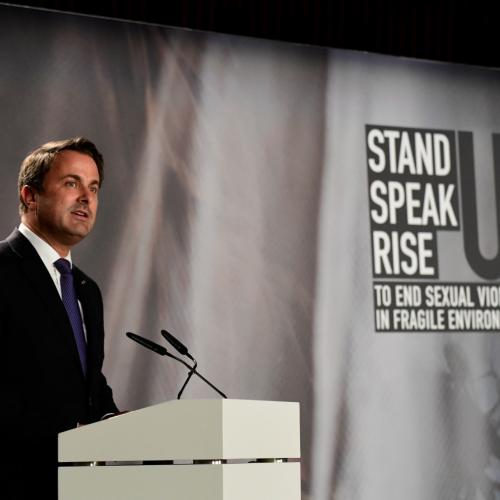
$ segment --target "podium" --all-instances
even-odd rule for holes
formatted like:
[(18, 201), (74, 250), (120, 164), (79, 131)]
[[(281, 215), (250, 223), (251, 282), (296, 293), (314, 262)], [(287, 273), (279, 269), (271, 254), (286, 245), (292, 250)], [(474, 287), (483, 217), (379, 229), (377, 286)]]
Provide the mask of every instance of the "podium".
[(60, 433), (58, 445), (59, 462), (58, 477), (60, 500), (300, 500), (300, 419), (298, 403), (265, 401), (216, 399), (210, 400), (175, 400), (127, 413), (99, 422)]

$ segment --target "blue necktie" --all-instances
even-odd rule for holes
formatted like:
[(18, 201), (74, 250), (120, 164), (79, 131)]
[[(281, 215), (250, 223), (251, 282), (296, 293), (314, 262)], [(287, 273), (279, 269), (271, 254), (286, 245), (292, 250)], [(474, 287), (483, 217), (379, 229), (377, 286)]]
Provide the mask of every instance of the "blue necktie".
[(84, 375), (86, 374), (87, 365), (86, 358), (86, 343), (82, 319), (73, 280), (70, 262), (62, 258), (54, 262), (54, 265), (61, 275), (61, 284), (62, 300), (70, 320), (77, 346)]

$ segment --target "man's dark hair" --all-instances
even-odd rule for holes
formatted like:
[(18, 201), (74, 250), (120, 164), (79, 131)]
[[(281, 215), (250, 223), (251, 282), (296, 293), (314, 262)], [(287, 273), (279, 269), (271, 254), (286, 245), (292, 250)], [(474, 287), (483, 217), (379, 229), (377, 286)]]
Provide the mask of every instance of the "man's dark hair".
[(28, 210), (20, 195), (22, 187), (27, 185), (40, 193), (43, 189), (43, 183), (45, 175), (51, 168), (57, 155), (63, 151), (69, 150), (78, 152), (90, 156), (96, 163), (99, 175), (99, 185), (101, 185), (103, 180), (103, 172), (104, 164), (102, 155), (91, 141), (82, 137), (76, 137), (68, 139), (49, 142), (40, 146), (31, 152), (23, 161), (21, 165), (18, 180), (18, 190), (20, 198), (19, 210), (21, 215)]

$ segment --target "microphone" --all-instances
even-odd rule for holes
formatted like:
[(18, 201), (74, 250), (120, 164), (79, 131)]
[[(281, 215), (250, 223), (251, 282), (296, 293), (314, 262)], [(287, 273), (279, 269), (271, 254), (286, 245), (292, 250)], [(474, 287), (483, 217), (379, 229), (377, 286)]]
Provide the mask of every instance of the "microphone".
[(168, 354), (166, 349), (162, 346), (139, 335), (135, 334), (131, 332), (126, 332), (126, 336), (135, 341), (141, 345), (163, 356)]
[[(139, 335), (135, 334), (131, 332), (126, 332), (127, 337), (142, 345), (144, 347), (160, 355), (169, 357), (176, 360), (181, 363), (205, 382), (224, 398), (228, 397), (218, 389), (204, 377), (196, 370), (196, 365), (192, 367), (188, 363), (176, 356), (168, 352), (165, 348), (154, 342)], [(186, 380), (185, 384), (188, 382)]]
[(180, 354), (188, 357), (194, 362), (193, 366), (188, 375), (177, 395), (177, 399), (180, 399), (183, 392), (196, 369), (198, 365), (197, 361), (194, 358), (188, 351), (187, 347), (175, 337), (166, 330), (161, 330), (162, 335)]
[(192, 361), (196, 362), (196, 361), (189, 352), (187, 347), (180, 341), (170, 333), (169, 332), (165, 330), (161, 330), (161, 333), (164, 338), (182, 355), (189, 357)]
[(178, 361), (189, 369), (193, 368), (188, 364), (188, 363), (174, 355), (168, 352), (167, 349), (154, 342), (139, 335), (135, 334), (131, 332), (126, 332), (126, 336), (138, 343), (144, 347), (158, 354), (163, 356), (167, 356)]
[(178, 400), (185, 387), (193, 374), (195, 374), (200, 378), (206, 383), (220, 395), (227, 400), (227, 396), (204, 377), (196, 370), (197, 366), (197, 362), (191, 354), (189, 354), (187, 347), (169, 332), (165, 330), (161, 330), (162, 335), (180, 354), (189, 357), (194, 363), (193, 367), (190, 367), (190, 372), (180, 391), (178, 395)]

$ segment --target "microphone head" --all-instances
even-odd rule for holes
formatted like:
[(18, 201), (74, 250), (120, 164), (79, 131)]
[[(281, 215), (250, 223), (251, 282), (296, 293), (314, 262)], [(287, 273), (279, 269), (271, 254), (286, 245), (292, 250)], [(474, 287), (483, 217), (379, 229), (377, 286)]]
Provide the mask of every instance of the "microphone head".
[(189, 355), (187, 347), (183, 344), (175, 337), (167, 331), (165, 330), (161, 330), (161, 333), (164, 338), (182, 355)]
[(144, 347), (151, 350), (156, 353), (162, 355), (166, 355), (167, 351), (164, 347), (159, 345), (154, 342), (147, 339), (131, 332), (126, 332), (126, 336), (138, 343)]

